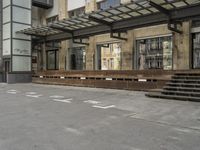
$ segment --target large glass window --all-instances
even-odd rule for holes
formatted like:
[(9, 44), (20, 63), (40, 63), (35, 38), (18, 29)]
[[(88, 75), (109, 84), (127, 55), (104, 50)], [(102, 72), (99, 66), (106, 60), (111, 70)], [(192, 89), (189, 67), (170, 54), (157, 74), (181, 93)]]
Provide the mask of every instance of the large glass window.
[(136, 63), (136, 68), (140, 70), (151, 69), (161, 69), (168, 70), (172, 69), (172, 37), (170, 36), (166, 36), (168, 37), (160, 37), (145, 39), (137, 40), (137, 44), (136, 57), (137, 62)]
[(70, 69), (73, 70), (85, 70), (86, 64), (86, 58), (85, 47), (77, 47), (69, 49), (70, 53), (70, 54), (69, 57), (70, 55), (69, 61), (70, 59)]
[(72, 10), (68, 12), (69, 16), (69, 18), (76, 17), (84, 14), (85, 12), (85, 7), (80, 7), (82, 8), (79, 8)]
[(100, 70), (120, 70), (121, 68), (121, 43), (108, 43), (110, 44), (105, 44), (97, 45), (97, 69)]
[(193, 36), (193, 68), (196, 69), (198, 68), (199, 70), (200, 66), (200, 33), (195, 33)]
[(98, 9), (103, 9), (104, 10), (110, 8), (110, 6), (115, 7), (120, 5), (121, 0), (105, 0), (103, 1), (98, 3), (97, 5)]

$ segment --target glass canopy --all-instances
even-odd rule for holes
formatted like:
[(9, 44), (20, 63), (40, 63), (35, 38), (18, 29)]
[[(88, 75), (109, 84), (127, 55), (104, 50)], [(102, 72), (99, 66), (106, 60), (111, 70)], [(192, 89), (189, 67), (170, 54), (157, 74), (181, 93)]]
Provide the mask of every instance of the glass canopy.
[[(26, 29), (20, 31), (18, 32), (22, 33), (35, 36), (45, 36), (57, 34), (62, 32), (66, 32), (71, 33), (76, 30), (82, 29), (83, 28), (87, 28), (101, 24), (107, 23), (110, 24), (127, 19), (134, 19), (134, 18), (152, 14), (160, 12), (159, 11), (159, 10), (152, 6), (150, 4), (150, 0), (132, 0), (132, 1), (128, 3), (122, 4), (120, 6), (114, 7), (110, 7), (109, 9), (105, 10), (101, 10), (80, 16), (78, 17), (60, 20), (49, 25), (44, 26), (40, 27), (34, 27)], [(158, 5), (167, 10), (173, 10), (190, 6), (200, 4), (200, 0), (151, 0), (151, 3), (152, 2)], [(98, 21), (96, 21), (90, 18), (94, 18)]]

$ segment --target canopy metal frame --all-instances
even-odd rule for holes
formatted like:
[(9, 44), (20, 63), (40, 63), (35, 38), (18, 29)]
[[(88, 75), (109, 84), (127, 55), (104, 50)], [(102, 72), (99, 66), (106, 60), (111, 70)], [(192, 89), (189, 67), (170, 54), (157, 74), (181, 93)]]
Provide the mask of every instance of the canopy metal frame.
[[(199, 8), (200, 10), (200, 0), (138, 0), (132, 0), (130, 3), (122, 4), (116, 7), (111, 7), (105, 10), (101, 10), (87, 14), (72, 18), (60, 20), (51, 24), (45, 26), (39, 27), (34, 27), (18, 31), (28, 35), (40, 37), (41, 39), (45, 39), (45, 41), (57, 40), (76, 39), (82, 39), (86, 37), (106, 33), (110, 33), (110, 37), (115, 38), (122, 40), (127, 40), (127, 38), (122, 37), (121, 34), (126, 31), (134, 28), (157, 24), (166, 23), (168, 24), (168, 29), (178, 33), (182, 33), (177, 26), (183, 19), (195, 17), (200, 15)], [(115, 33), (119, 33), (116, 37)]]

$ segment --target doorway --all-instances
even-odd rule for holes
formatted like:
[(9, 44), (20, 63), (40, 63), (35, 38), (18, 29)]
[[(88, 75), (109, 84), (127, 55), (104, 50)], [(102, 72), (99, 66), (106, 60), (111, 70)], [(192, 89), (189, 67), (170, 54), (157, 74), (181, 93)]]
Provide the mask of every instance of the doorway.
[(8, 81), (7, 77), (9, 72), (11, 71), (10, 66), (10, 60), (4, 60), (3, 63), (3, 82), (7, 83), (7, 79)]

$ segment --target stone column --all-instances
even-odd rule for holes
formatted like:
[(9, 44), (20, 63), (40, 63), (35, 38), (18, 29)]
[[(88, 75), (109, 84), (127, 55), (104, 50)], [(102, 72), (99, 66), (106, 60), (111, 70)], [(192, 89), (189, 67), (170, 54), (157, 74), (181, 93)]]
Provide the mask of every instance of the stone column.
[(124, 70), (132, 70), (133, 68), (133, 49), (134, 35), (132, 30), (128, 31), (127, 30), (127, 35), (125, 36), (127, 39), (127, 41), (122, 41), (122, 50), (121, 48), (122, 53), (121, 58), (122, 56), (122, 65), (121, 69)]
[(173, 58), (174, 70), (185, 70), (190, 69), (190, 58), (191, 40), (191, 35), (190, 31), (191, 27), (191, 22), (189, 21), (185, 22), (183, 22), (181, 29), (183, 32), (182, 34), (176, 33), (174, 33), (174, 38), (173, 43), (174, 41)]
[[(60, 45), (61, 49), (60, 47), (59, 54), (59, 70), (64, 70), (66, 69), (68, 65), (67, 61), (68, 55), (69, 42), (67, 41), (62, 41)], [(65, 18), (68, 18), (68, 11), (67, 9), (68, 5), (67, 1), (69, 0), (58, 0), (59, 4), (59, 20), (61, 20)]]
[[(96, 43), (95, 36), (91, 36), (93, 37), (89, 37), (89, 41), (88, 42), (90, 43), (89, 46), (86, 46), (86, 70), (94, 70), (95, 68), (95, 57), (96, 47)], [(87, 13), (97, 10), (97, 7), (96, 0), (91, 0), (88, 2), (86, 2), (86, 9), (85, 7), (86, 11), (85, 9), (86, 13)]]

